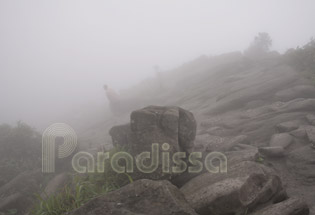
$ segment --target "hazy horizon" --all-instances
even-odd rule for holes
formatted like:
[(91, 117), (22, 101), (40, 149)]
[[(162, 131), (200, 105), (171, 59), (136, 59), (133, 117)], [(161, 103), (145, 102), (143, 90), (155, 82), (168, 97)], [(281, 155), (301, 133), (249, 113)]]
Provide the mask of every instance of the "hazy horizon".
[(201, 55), (216, 55), (228, 52), (245, 50), (258, 32), (268, 32), (273, 40), (273, 49), (282, 53), (288, 49), (304, 45), (315, 35), (315, 15), (313, 11), (315, 7), (315, 0), (283, 0), (273, 1), (269, 0), (217, 1), (188, 0), (156, 1), (135, 0), (131, 1), (105, 1), (97, 0), (89, 1), (77, 0), (61, 1), (19, 0), (15, 1), (3, 0), (0, 4), (0, 26), (1, 30), (0, 41), (0, 93), (1, 99), (0, 114), (0, 123), (10, 123), (21, 120), (34, 126), (41, 126), (46, 121), (72, 110), (85, 103), (102, 106), (107, 102), (102, 87), (105, 83), (118, 90), (126, 88), (154, 75), (154, 66), (158, 65), (164, 70), (170, 70), (194, 59)]

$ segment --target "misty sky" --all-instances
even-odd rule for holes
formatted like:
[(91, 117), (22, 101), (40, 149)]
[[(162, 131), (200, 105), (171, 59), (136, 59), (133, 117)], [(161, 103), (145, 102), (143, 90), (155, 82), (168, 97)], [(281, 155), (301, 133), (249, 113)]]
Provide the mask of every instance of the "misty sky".
[(305, 44), (315, 33), (315, 0), (309, 0), (179, 0), (33, 0), (0, 0), (0, 123), (21, 120), (36, 126), (42, 120), (70, 110), (85, 102), (94, 105), (99, 101), (99, 106), (106, 102), (102, 86), (105, 82), (117, 89), (123, 89), (143, 79), (154, 75), (153, 66), (157, 65), (166, 70), (176, 67), (203, 54), (212, 55), (238, 50), (244, 50), (256, 34), (263, 31), (268, 32), (273, 40), (273, 48), (281, 52), (289, 48)]

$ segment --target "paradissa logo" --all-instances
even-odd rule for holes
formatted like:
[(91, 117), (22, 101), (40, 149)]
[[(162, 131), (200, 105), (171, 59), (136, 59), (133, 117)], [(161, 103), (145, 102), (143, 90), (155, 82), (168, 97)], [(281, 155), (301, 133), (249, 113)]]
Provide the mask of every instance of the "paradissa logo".
[[(189, 167), (185, 161), (187, 159), (186, 152), (177, 152), (171, 155), (169, 151), (170, 147), (169, 143), (163, 143), (161, 146), (161, 163), (160, 161), (160, 144), (156, 143), (152, 143), (151, 152), (146, 151), (139, 154), (134, 158), (132, 155), (125, 151), (118, 152), (111, 156), (109, 152), (98, 152), (96, 162), (92, 154), (82, 151), (75, 154), (72, 159), (72, 166), (75, 171), (79, 173), (95, 173), (93, 172), (103, 173), (105, 169), (105, 162), (109, 161), (113, 170), (118, 173), (130, 173), (134, 172), (134, 163), (140, 172), (150, 174), (157, 170), (160, 163), (163, 173), (180, 173), (184, 172), (188, 169), (188, 173), (200, 173), (204, 167), (211, 173), (227, 172), (227, 158), (223, 153), (217, 152), (208, 153), (205, 157), (204, 162), (201, 162), (202, 156), (201, 152), (191, 152), (188, 157)], [(64, 158), (70, 156), (74, 151), (77, 146), (77, 136), (73, 129), (69, 125), (62, 123), (55, 123), (45, 130), (42, 139), (42, 171), (46, 173), (51, 173), (55, 171), (55, 142), (57, 137), (61, 137), (64, 139), (64, 143), (58, 147), (58, 158)], [(213, 160), (218, 160), (219, 162), (218, 166), (213, 165)], [(86, 161), (86, 166), (80, 164), (81, 159)], [(119, 160), (125, 160), (124, 165), (120, 164)], [(172, 168), (170, 164), (171, 159), (173, 164)]]

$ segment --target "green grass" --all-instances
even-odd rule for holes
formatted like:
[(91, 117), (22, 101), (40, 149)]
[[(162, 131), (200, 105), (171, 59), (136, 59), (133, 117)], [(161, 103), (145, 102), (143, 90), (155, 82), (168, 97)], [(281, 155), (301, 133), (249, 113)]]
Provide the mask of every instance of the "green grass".
[(12, 215), (17, 214), (18, 210), (16, 209), (11, 209), (7, 210), (4, 214), (4, 212), (0, 212), (0, 215)]
[(91, 174), (84, 178), (79, 176), (75, 176), (73, 182), (70, 183), (64, 186), (60, 192), (54, 195), (48, 196), (43, 196), (36, 194), (39, 201), (36, 205), (31, 214), (36, 215), (60, 215), (71, 211), (83, 205), (90, 200), (94, 198), (105, 194), (116, 189), (120, 188), (118, 177), (120, 178), (124, 176), (126, 183), (131, 183), (132, 179), (129, 175), (125, 174), (119, 174), (106, 178), (105, 179), (103, 174), (98, 174), (94, 173), (96, 174)]
[[(72, 176), (73, 180), (62, 188), (59, 193), (49, 196), (45, 196), (36, 194), (38, 201), (31, 213), (31, 214), (36, 215), (59, 215), (67, 213), (83, 205), (93, 198), (100, 196), (117, 189), (129, 183), (133, 182), (133, 179), (127, 173), (118, 174), (111, 170), (110, 166), (107, 161), (105, 164), (105, 173), (93, 173), (85, 175), (81, 175), (77, 174)], [(110, 151), (110, 155), (120, 150), (115, 148)]]
[(264, 161), (264, 158), (261, 156), (259, 156), (256, 160), (256, 162), (261, 163), (265, 162)]

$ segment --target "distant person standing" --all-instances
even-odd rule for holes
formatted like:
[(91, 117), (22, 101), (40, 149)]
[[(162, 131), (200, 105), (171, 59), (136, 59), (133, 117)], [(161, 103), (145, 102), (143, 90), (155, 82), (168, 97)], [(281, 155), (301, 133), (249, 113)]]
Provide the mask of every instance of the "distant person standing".
[(117, 112), (118, 109), (119, 111), (120, 105), (120, 100), (119, 96), (116, 92), (116, 91), (108, 87), (108, 85), (104, 85), (103, 87), (106, 92), (106, 95), (109, 101), (110, 108), (113, 113)]
[(163, 75), (159, 66), (157, 65), (156, 65), (153, 67), (155, 71), (156, 77), (158, 84), (158, 86), (159, 90), (163, 90), (164, 89), (163, 82)]

